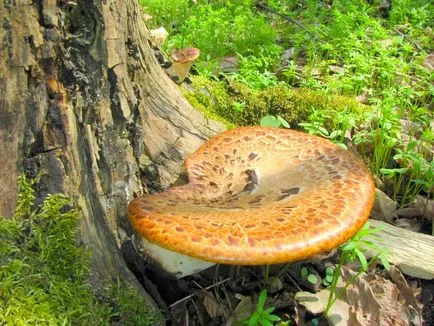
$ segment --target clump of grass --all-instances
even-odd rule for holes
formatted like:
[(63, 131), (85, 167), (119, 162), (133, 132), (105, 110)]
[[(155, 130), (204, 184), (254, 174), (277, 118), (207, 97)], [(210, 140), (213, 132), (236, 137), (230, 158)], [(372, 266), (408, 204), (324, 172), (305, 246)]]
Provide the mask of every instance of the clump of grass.
[(79, 217), (78, 211), (72, 209), (70, 201), (65, 196), (58, 194), (48, 196), (39, 207), (34, 207), (35, 193), (33, 187), (38, 180), (28, 180), (22, 175), (19, 180), (18, 204), (14, 215), (10, 218), (0, 217), (0, 320), (8, 325), (22, 325), (26, 324), (63, 325), (67, 324), (88, 325), (108, 324), (115, 318), (123, 319), (131, 324), (136, 320), (143, 321), (142, 325), (152, 325), (155, 317), (144, 301), (133, 289), (125, 285), (119, 288), (115, 296), (110, 296), (112, 301), (109, 305), (104, 298), (97, 298), (93, 293), (89, 283), (90, 261), (90, 252), (77, 244), (76, 240), (77, 224)]

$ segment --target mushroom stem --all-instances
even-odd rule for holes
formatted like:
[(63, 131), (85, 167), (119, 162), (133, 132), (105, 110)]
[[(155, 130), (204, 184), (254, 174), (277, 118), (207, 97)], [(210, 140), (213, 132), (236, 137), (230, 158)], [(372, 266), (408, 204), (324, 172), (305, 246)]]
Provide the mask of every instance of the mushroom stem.
[(266, 265), (264, 265), (264, 279), (266, 284), (268, 284), (269, 279), (270, 265), (268, 264)]
[(196, 48), (187, 48), (178, 51), (174, 51), (171, 56), (172, 60), (172, 64), (166, 71), (169, 76), (178, 83), (182, 83), (189, 71), (194, 61), (198, 58), (200, 54), (200, 50)]
[(169, 67), (167, 71), (168, 75), (174, 78), (176, 78), (176, 82), (178, 83), (182, 83), (187, 75), (190, 69), (193, 64), (192, 60), (191, 62), (178, 62), (180, 63), (175, 62)]

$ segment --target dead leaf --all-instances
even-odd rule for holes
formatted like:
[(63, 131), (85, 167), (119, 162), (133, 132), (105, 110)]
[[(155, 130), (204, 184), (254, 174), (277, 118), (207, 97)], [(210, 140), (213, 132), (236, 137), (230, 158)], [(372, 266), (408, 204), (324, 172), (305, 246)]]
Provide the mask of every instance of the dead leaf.
[[(399, 285), (399, 286), (386, 278), (375, 274), (360, 276), (354, 279), (355, 272), (344, 266), (342, 272), (342, 282), (339, 286), (336, 293), (340, 293), (343, 286), (348, 280), (353, 279), (353, 283), (348, 286), (345, 291), (332, 307), (328, 319), (332, 325), (359, 325), (363, 326), (378, 325), (396, 325), (400, 326), (408, 325), (410, 321), (417, 325), (420, 320), (420, 306), (413, 293), (398, 270), (391, 272), (393, 278)], [(295, 299), (309, 311), (314, 314), (318, 314), (323, 313), (326, 307), (329, 295), (329, 289), (315, 293), (305, 292), (299, 292), (295, 295)]]
[(211, 318), (214, 318), (221, 315), (222, 311), (220, 305), (217, 301), (213, 293), (212, 292), (204, 291), (203, 293), (203, 297), (202, 302), (208, 314)]
[(420, 220), (414, 219), (402, 218), (398, 218), (392, 223), (396, 226), (415, 232), (418, 232), (421, 228), (422, 224)]
[(377, 220), (384, 221), (391, 223), (397, 216), (397, 203), (390, 198), (385, 193), (378, 189), (376, 189), (376, 194), (375, 199), (374, 206), (371, 212), (371, 217)]
[[(345, 294), (345, 299), (351, 307), (350, 312), (350, 323), (364, 325), (408, 325), (410, 320), (416, 320), (407, 305), (407, 301), (403, 300), (401, 291), (395, 283), (379, 275), (374, 274), (368, 276), (356, 278), (354, 284), (349, 286)], [(343, 272), (343, 279), (350, 279), (355, 273), (344, 267)]]
[(398, 216), (408, 218), (419, 217), (423, 217), (429, 221), (433, 221), (434, 217), (434, 200), (431, 200), (419, 195), (416, 198), (415, 204), (412, 206), (407, 208), (403, 208), (398, 210)]
[(226, 72), (226, 73), (230, 72), (234, 72), (238, 71), (239, 64), (238, 61), (238, 56), (225, 56), (227, 57), (223, 57), (220, 62), (220, 67), (219, 67), (222, 72)]
[(432, 71), (433, 69), (434, 71), (434, 52), (432, 52), (424, 59), (423, 66), (428, 69)]
[(392, 44), (393, 46), (393, 40), (391, 39), (384, 39), (386, 40), (382, 40), (379, 42), (380, 44), (383, 48), (387, 48), (391, 46)]
[(310, 72), (311, 76), (316, 77), (321, 76), (321, 71), (319, 69), (313, 68), (312, 68)]
[(281, 290), (283, 286), (283, 284), (280, 278), (278, 277), (270, 277), (268, 281), (268, 287), (269, 293), (275, 293)]
[[(324, 312), (326, 308), (330, 292), (328, 289), (320, 291), (316, 293), (304, 292), (305, 291), (296, 293), (295, 298), (300, 304), (304, 306), (307, 310), (313, 314), (320, 314)], [(329, 322), (333, 325), (338, 326), (350, 325), (348, 322), (349, 316), (348, 314), (349, 308), (348, 304), (338, 299), (333, 305), (330, 310), (328, 318)]]
[(329, 65), (329, 69), (334, 73), (339, 74), (344, 74), (345, 72), (345, 68), (339, 66), (333, 65)]
[(150, 33), (151, 39), (156, 46), (160, 47), (164, 44), (166, 39), (169, 34), (164, 27), (160, 27), (160, 28), (152, 30), (150, 30)]
[(280, 58), (281, 62), (285, 62), (290, 60), (294, 58), (296, 51), (295, 47), (292, 47), (284, 51), (283, 52)]
[(369, 94), (367, 93), (363, 93), (358, 96), (356, 96), (356, 100), (363, 104), (368, 104)]
[(406, 280), (401, 272), (394, 265), (388, 274), (389, 274), (393, 282), (395, 283), (399, 290), (400, 294), (399, 293), (400, 300), (404, 300), (406, 309), (407, 315), (412, 323), (417, 326), (422, 325), (422, 304), (415, 298), (420, 295), (421, 289), (420, 287), (414, 289), (409, 286)]
[(235, 324), (240, 321), (248, 319), (251, 314), (253, 311), (253, 302), (251, 296), (244, 296), (236, 293), (235, 297), (240, 300), (240, 301), (234, 310), (233, 315), (226, 323), (226, 326), (230, 326)]
[[(381, 311), (381, 307), (379, 303), (376, 299), (369, 285), (362, 277), (359, 277), (354, 280), (354, 283), (347, 288), (344, 300), (350, 305), (349, 318), (349, 325), (381, 325), (380, 321), (381, 319), (380, 313)], [(346, 282), (353, 277), (356, 273), (344, 267), (342, 277)]]
[(146, 22), (150, 21), (153, 17), (153, 16), (144, 12), (142, 12), (142, 17), (144, 21), (145, 22)]

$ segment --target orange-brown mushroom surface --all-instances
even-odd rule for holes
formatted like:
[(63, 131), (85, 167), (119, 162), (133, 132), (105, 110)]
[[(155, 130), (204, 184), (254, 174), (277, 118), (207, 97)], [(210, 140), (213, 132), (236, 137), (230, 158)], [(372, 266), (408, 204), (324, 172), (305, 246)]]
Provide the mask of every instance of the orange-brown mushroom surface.
[(176, 51), (173, 51), (171, 55), (171, 59), (172, 58), (174, 62), (178, 62), (183, 63), (193, 61), (197, 59), (198, 58), (200, 54), (200, 50), (196, 48), (187, 48)]
[(129, 205), (129, 217), (135, 229), (151, 242), (170, 250), (207, 261), (219, 263), (249, 265), (284, 263), (304, 259), (316, 254), (333, 249), (353, 236), (367, 220), (374, 201), (374, 183), (367, 169), (355, 155), (322, 138), (286, 129), (261, 127), (244, 127), (227, 131), (211, 139), (185, 160), (189, 183), (182, 186), (170, 188), (160, 193), (134, 199)]

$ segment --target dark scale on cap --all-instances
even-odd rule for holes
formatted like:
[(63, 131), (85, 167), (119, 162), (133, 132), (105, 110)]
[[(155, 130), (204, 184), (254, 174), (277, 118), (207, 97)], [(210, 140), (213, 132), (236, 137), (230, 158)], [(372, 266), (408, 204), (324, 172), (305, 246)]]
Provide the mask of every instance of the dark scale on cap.
[(232, 246), (234, 246), (238, 245), (239, 241), (237, 238), (230, 236), (228, 236), (227, 239), (227, 243)]

